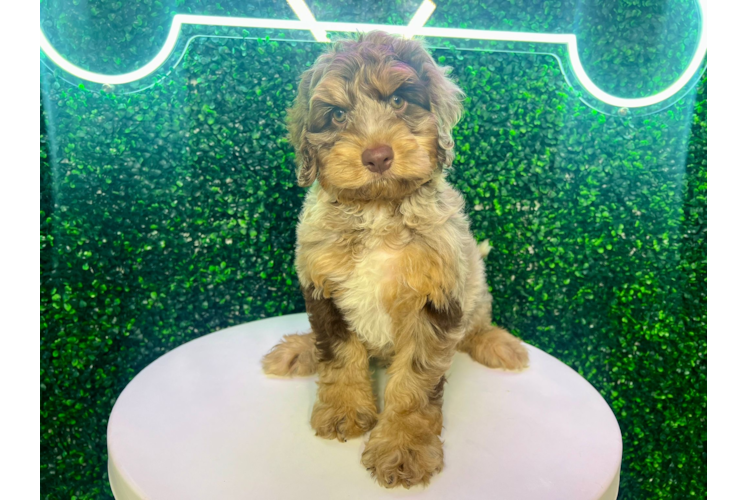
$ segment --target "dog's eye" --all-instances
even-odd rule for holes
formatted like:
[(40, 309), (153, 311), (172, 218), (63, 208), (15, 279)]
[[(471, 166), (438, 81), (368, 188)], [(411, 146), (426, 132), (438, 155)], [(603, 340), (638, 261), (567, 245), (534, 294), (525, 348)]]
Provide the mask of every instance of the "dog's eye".
[(333, 119), (335, 122), (340, 124), (345, 122), (347, 117), (347, 114), (345, 110), (339, 108), (335, 108), (333, 111), (332, 115)]
[(392, 107), (397, 110), (403, 109), (406, 103), (406, 102), (402, 97), (395, 95), (394, 95), (390, 97), (389, 102)]

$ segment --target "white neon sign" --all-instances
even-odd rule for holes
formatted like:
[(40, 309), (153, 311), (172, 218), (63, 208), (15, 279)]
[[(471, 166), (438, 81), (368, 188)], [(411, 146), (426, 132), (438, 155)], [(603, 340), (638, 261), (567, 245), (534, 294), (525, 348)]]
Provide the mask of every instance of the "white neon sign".
[(414, 36), (516, 42), (524, 42), (566, 45), (572, 69), (578, 81), (589, 93), (602, 102), (621, 108), (639, 108), (659, 103), (673, 96), (685, 86), (697, 72), (706, 55), (707, 47), (707, 0), (698, 0), (701, 16), (701, 27), (700, 38), (694, 54), (687, 68), (673, 84), (655, 95), (637, 98), (622, 98), (604, 92), (587, 75), (580, 60), (576, 34), (552, 34), (431, 27), (424, 26), (436, 7), (431, 0), (424, 0), (407, 26), (317, 21), (303, 0), (287, 0), (299, 20), (288, 20), (211, 16), (180, 14), (175, 15), (164, 46), (153, 59), (140, 69), (120, 75), (106, 75), (85, 70), (68, 61), (54, 49), (40, 28), (40, 47), (42, 52), (60, 68), (72, 75), (87, 81), (103, 84), (116, 85), (130, 83), (146, 77), (158, 69), (167, 59), (175, 47), (182, 25), (193, 25), (310, 31), (318, 42), (329, 42), (326, 32), (365, 32), (373, 30), (380, 30), (410, 38)]

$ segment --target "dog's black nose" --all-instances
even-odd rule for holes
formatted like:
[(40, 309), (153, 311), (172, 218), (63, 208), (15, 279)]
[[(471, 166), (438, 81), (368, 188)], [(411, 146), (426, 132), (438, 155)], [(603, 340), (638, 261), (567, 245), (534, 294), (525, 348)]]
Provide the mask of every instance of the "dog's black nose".
[(366, 168), (373, 172), (382, 173), (390, 168), (394, 157), (394, 153), (391, 147), (386, 145), (379, 145), (365, 150), (362, 155), (362, 162)]

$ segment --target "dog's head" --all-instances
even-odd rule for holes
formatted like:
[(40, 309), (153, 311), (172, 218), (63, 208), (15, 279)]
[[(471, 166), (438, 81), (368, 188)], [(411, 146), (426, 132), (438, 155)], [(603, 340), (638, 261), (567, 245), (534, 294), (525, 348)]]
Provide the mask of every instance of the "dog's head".
[(291, 142), (296, 152), (298, 185), (308, 186), (318, 179), (322, 188), (341, 198), (354, 200), (381, 199), (398, 199), (414, 191), (451, 164), (454, 154), (451, 130), (460, 118), (462, 92), (446, 75), (447, 68), (439, 67), (420, 42), (391, 36), (382, 32), (370, 32), (353, 39), (336, 42), (330, 51), (320, 56), (314, 65), (303, 73), (297, 97), (288, 113), (288, 122)]

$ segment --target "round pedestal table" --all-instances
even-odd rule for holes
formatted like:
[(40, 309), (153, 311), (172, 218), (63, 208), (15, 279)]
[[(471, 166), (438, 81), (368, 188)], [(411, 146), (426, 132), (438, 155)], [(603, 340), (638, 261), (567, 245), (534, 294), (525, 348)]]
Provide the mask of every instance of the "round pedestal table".
[[(360, 463), (367, 436), (343, 443), (317, 438), (309, 423), (316, 392), (316, 377), (285, 379), (264, 376), (260, 360), (285, 334), (310, 331), (305, 313), (252, 322), (210, 334), (178, 347), (150, 364), (129, 383), (113, 407), (108, 426), (108, 466), (111, 488), (117, 500), (357, 499), (386, 499), (412, 497), (421, 499), (610, 500), (617, 496), (622, 449), (621, 433), (614, 415), (600, 394), (576, 372), (543, 351), (528, 345), (531, 366), (520, 374), (485, 368), (460, 352), (455, 356), (444, 392), (444, 470), (433, 478), (428, 487), (386, 489), (379, 486)], [(374, 373), (380, 401), (386, 377), (381, 369)]]

